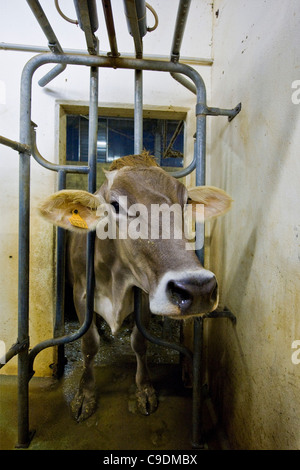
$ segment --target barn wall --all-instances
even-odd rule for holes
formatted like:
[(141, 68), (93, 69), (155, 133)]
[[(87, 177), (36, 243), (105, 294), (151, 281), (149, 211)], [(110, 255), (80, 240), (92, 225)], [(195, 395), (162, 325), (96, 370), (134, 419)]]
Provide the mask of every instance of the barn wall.
[(234, 199), (233, 210), (222, 219), (211, 225), (212, 240), (210, 257), (211, 267), (217, 274), (221, 287), (221, 301), (237, 316), (237, 324), (234, 328), (229, 320), (208, 320), (208, 370), (210, 386), (220, 417), (226, 428), (232, 447), (238, 449), (300, 449), (300, 443), (300, 347), (299, 293), (300, 289), (299, 211), (300, 195), (299, 175), (300, 171), (299, 148), (300, 135), (299, 118), (299, 90), (300, 68), (300, 6), (298, 0), (254, 0), (250, 2), (241, 0), (215, 0), (214, 5), (214, 31), (213, 42), (212, 95), (214, 104), (230, 107), (242, 101), (243, 111), (230, 123), (221, 118), (213, 118), (211, 146), (210, 183), (228, 191)]
[[(54, 279), (53, 275), (54, 265), (54, 232), (52, 226), (41, 220), (35, 211), (38, 202), (56, 189), (56, 175), (32, 163), (32, 184), (31, 188), (32, 202), (30, 329), (31, 347), (43, 340), (52, 336)], [(18, 153), (1, 145), (0, 149), (1, 211), (0, 238), (1, 243), (0, 262), (0, 340), (5, 342), (7, 349), (17, 340), (17, 289), (18, 197)], [(78, 104), (87, 104), (89, 97), (89, 71), (87, 67), (68, 66), (66, 70), (43, 89), (36, 82), (53, 66), (45, 65), (35, 73), (33, 84), (32, 120), (38, 125), (37, 134), (38, 149), (43, 156), (53, 162), (58, 162), (59, 148), (59, 103), (69, 100)], [(14, 140), (19, 140), (19, 99), (20, 79), (23, 67), (34, 54), (1, 50), (0, 55), (0, 134)], [(179, 107), (187, 110), (187, 128), (186, 151), (187, 160), (192, 158), (193, 146), (195, 97), (166, 73), (144, 73), (144, 101), (146, 105), (166, 108)], [(0, 19), (1, 41), (9, 43), (39, 45), (47, 47), (47, 41), (26, 2), (17, 0), (2, 2)], [(192, 3), (185, 36), (182, 45), (182, 55), (210, 58), (212, 28), (210, 0), (197, 0)], [(173, 0), (152, 0), (151, 4), (159, 14), (159, 28), (154, 32), (145, 36), (144, 43), (144, 53), (149, 54), (170, 54), (178, 3)], [(109, 103), (118, 107), (133, 104), (134, 80), (134, 71), (102, 69), (100, 73), (99, 106)], [(57, 14), (53, 1), (39, 0), (63, 48), (86, 49), (83, 31), (65, 21)], [(119, 51), (132, 53), (134, 49), (132, 37), (128, 33), (122, 2), (118, 0), (112, 1)], [(49, 363), (53, 362), (52, 349), (39, 354), (35, 364), (36, 375), (50, 375)], [(101, 3), (99, 1), (99, 20), (100, 28), (97, 33), (100, 40), (100, 50), (109, 50)], [(73, 3), (68, 0), (60, 0), (60, 7), (68, 17), (75, 17)], [(198, 67), (208, 87), (208, 96), (210, 91), (210, 67)], [(17, 361), (15, 357), (0, 372), (7, 374), (15, 374)], [(153, 25), (153, 18), (149, 15), (149, 25)]]

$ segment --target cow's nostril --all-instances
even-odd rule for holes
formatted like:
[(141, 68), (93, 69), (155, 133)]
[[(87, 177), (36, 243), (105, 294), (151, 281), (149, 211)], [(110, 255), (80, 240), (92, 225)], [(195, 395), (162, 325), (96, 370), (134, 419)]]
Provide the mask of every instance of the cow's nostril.
[(204, 272), (201, 276), (188, 278), (177, 280), (173, 278), (167, 282), (166, 289), (166, 293), (169, 300), (172, 304), (178, 306), (182, 315), (191, 314), (198, 314), (207, 312), (214, 308), (218, 299), (218, 285), (215, 276), (211, 273), (207, 274)]
[(214, 279), (214, 286), (212, 290), (211, 295), (210, 297), (212, 302), (215, 302), (217, 300), (218, 296), (218, 284), (215, 278)]
[(187, 288), (179, 282), (173, 280), (168, 282), (167, 287), (167, 293), (170, 300), (173, 304), (178, 305), (181, 309), (185, 309), (189, 308), (193, 301), (193, 296), (191, 292), (187, 290)]

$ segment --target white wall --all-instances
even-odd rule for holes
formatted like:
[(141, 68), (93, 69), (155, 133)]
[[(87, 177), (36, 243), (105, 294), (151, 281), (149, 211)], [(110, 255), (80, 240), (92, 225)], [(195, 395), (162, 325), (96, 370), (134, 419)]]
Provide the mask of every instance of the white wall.
[(299, 306), (300, 296), (300, 247), (299, 243), (300, 215), (299, 211), (300, 197), (299, 177), (300, 173), (299, 145), (300, 137), (299, 117), (300, 104), (292, 104), (292, 83), (300, 77), (300, 3), (296, 0), (215, 0), (214, 5), (214, 22), (212, 84), (212, 101), (229, 108), (242, 101), (243, 111), (230, 123), (221, 118), (214, 118), (212, 124), (210, 182), (227, 190), (235, 201), (231, 212), (212, 226), (211, 267), (217, 273), (222, 289), (222, 301), (237, 316), (237, 324), (234, 328), (228, 320), (209, 321), (208, 370), (211, 389), (221, 419), (225, 425), (232, 447), (240, 449), (300, 449), (300, 365), (292, 362), (292, 343), (300, 338)]
[[(32, 187), (31, 288), (30, 317), (30, 329), (31, 347), (43, 340), (52, 336), (53, 310), (53, 229), (37, 216), (35, 208), (40, 198), (53, 192), (56, 184), (55, 175), (32, 162)], [(0, 339), (9, 347), (17, 340), (17, 256), (18, 218), (18, 153), (0, 145), (1, 213), (0, 238), (1, 242), (0, 262), (1, 266), (0, 281)], [(53, 162), (58, 162), (58, 123), (57, 102), (68, 100), (87, 103), (89, 96), (89, 70), (85, 67), (68, 66), (64, 72), (43, 89), (36, 83), (52, 66), (45, 65), (35, 73), (33, 84), (32, 119), (38, 125), (37, 134), (38, 148), (43, 156)], [(19, 98), (20, 78), (23, 67), (33, 54), (21, 52), (0, 51), (0, 82), (3, 92), (0, 96), (0, 134), (14, 140), (19, 140)], [(1, 1), (0, 29), (2, 42), (47, 46), (47, 41), (26, 2), (22, 0), (12, 0), (8, 2)], [(144, 103), (149, 106), (182, 107), (188, 111), (188, 135), (192, 136), (195, 131), (194, 121), (195, 97), (166, 73), (146, 72), (144, 76)], [(182, 55), (211, 58), (211, 37), (212, 33), (211, 6), (209, 0), (194, 0), (191, 7), (185, 36), (182, 45)], [(154, 32), (145, 36), (144, 43), (144, 54), (170, 54), (178, 2), (173, 0), (151, 0), (151, 4), (159, 14), (159, 28)], [(100, 69), (99, 106), (111, 103), (117, 106), (133, 103), (134, 71)], [(64, 21), (56, 12), (53, 1), (41, 0), (41, 4), (63, 48), (86, 49), (83, 31), (79, 28)], [(119, 51), (134, 53), (133, 41), (128, 32), (121, 0), (112, 1)], [(53, 362), (51, 349), (38, 356), (35, 366), (37, 376), (51, 374), (48, 365)], [(100, 50), (108, 50), (108, 42), (102, 12), (102, 3), (98, 2), (100, 28), (96, 34), (100, 38)], [(69, 0), (60, 0), (61, 9), (70, 17), (75, 17), (73, 3)], [(208, 96), (210, 91), (210, 67), (197, 67), (208, 86)], [(2, 369), (2, 373), (16, 373), (16, 357)], [(193, 145), (190, 137), (187, 154), (190, 160)], [(153, 24), (152, 16), (148, 15), (149, 26)]]

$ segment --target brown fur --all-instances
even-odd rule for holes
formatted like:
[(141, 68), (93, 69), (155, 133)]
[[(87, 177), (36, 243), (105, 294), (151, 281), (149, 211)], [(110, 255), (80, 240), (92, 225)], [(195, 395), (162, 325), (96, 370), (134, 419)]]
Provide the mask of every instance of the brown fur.
[(154, 156), (150, 155), (150, 152), (144, 150), (138, 155), (128, 155), (120, 158), (112, 162), (112, 163), (109, 168), (109, 171), (117, 170), (123, 167), (128, 166), (132, 167), (139, 166), (150, 167), (152, 166), (159, 167), (159, 166), (156, 161)]

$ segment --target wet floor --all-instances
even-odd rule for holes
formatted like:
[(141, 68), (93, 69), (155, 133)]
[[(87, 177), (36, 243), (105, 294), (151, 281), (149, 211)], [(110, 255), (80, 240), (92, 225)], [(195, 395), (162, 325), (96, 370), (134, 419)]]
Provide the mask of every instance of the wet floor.
[[(102, 362), (97, 360), (95, 370), (97, 387), (98, 407), (94, 415), (82, 423), (78, 423), (71, 417), (69, 405), (80, 379), (82, 363), (78, 353), (80, 342), (66, 348), (68, 362), (64, 376), (58, 381), (51, 378), (33, 378), (30, 382), (30, 428), (36, 431), (29, 448), (33, 450), (182, 450), (191, 450), (192, 428), (192, 391), (183, 386), (181, 378), (181, 370), (178, 357), (170, 352), (167, 365), (159, 354), (155, 361), (155, 347), (150, 354), (150, 362), (149, 366), (153, 383), (158, 395), (159, 403), (158, 409), (149, 416), (142, 416), (137, 412), (135, 398), (135, 360), (129, 349), (126, 331), (116, 340), (108, 337), (102, 341), (113, 353), (102, 354)], [(16, 377), (0, 376), (0, 450), (14, 449), (17, 439), (17, 396)], [(206, 448), (211, 449), (227, 448), (227, 444), (221, 435), (220, 431), (209, 412), (210, 407), (204, 406), (204, 421)], [(122, 362), (119, 356), (122, 344)], [(210, 404), (208, 399), (204, 404)]]

